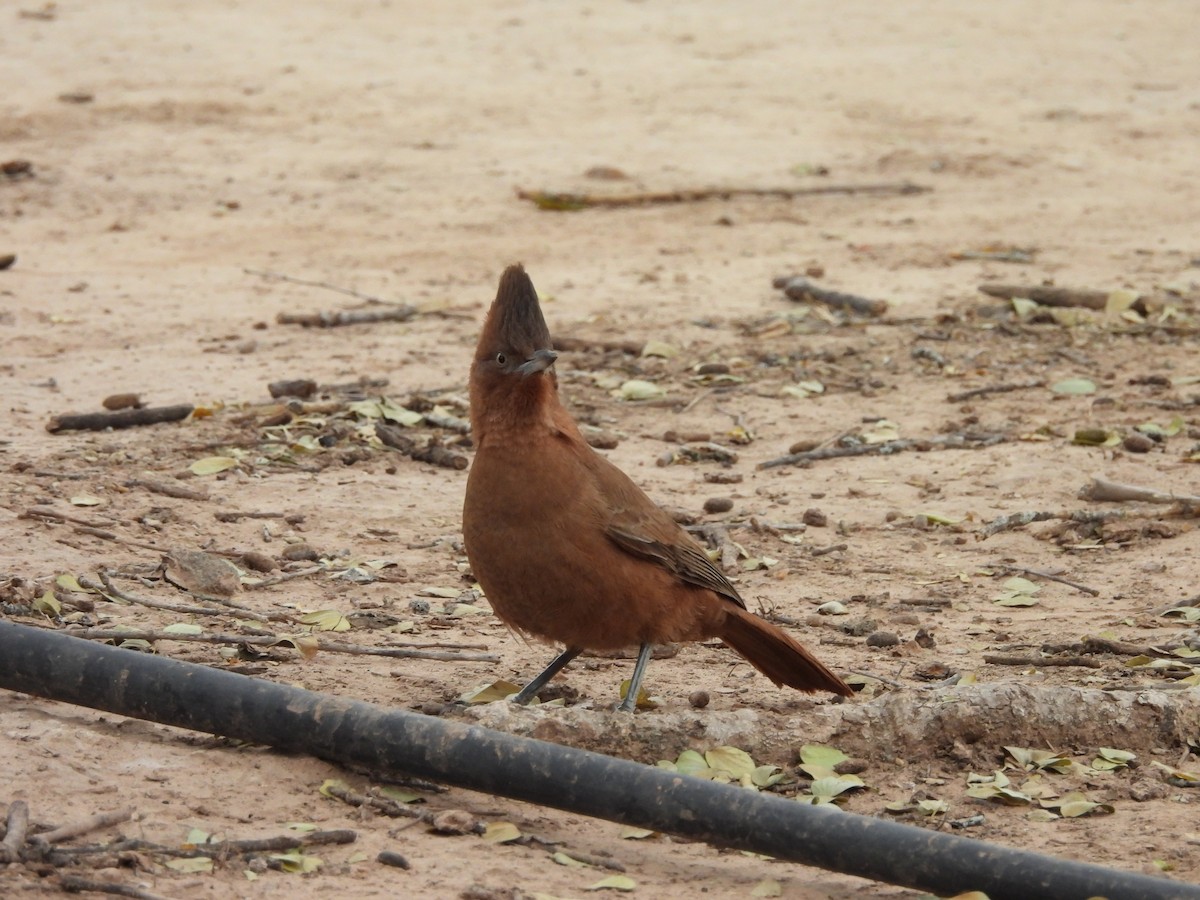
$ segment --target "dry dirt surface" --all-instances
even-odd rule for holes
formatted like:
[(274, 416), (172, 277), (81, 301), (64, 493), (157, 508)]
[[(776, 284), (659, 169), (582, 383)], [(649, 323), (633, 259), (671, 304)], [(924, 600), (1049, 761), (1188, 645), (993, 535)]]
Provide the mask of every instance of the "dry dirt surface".
[[(0, 5), (0, 256), (16, 255), (0, 273), (0, 616), (35, 628), (219, 632), (259, 643), (154, 639), (154, 653), (320, 691), (532, 733), (648, 762), (733, 743), (786, 776), (769, 790), (805, 796), (812, 780), (798, 765), (804, 744), (837, 746), (864, 784), (838, 798), (847, 810), (1191, 882), (1200, 880), (1195, 632), (1200, 545), (1188, 496), (1199, 493), (1200, 68), (1194, 0), (883, 4), (610, 2), (61, 2)], [(350, 806), (319, 791), (332, 778), (365, 795), (383, 781), (322, 762), (4, 691), (0, 696), (1, 806), (25, 800), (35, 831), (128, 807), (126, 820), (63, 842), (65, 848), (145, 841), (136, 849), (15, 862), (0, 870), (4, 896), (55, 895), (71, 876), (171, 897), (582, 897), (600, 879), (624, 873), (638, 896), (914, 897), (914, 892), (660, 836), (629, 839), (618, 825), (462, 791), (416, 787), (418, 819)], [(567, 709), (462, 708), (454, 700), (486, 683), (529, 678), (554, 652), (511, 635), (473, 591), (459, 533), (469, 442), (461, 427), (470, 350), (499, 273), (514, 260), (528, 266), (564, 351), (557, 366), (567, 403), (610, 457), (711, 543), (751, 606), (776, 617), (861, 690), (845, 704), (778, 690), (721, 646), (687, 646), (651, 664), (647, 685), (658, 706), (616, 723), (610, 709), (632, 660), (583, 658), (558, 678)], [(354, 830), (353, 843), (305, 848), (310, 865), (229, 853), (206, 872), (175, 869), (185, 842), (294, 836), (312, 828)], [(618, 195), (908, 184), (926, 192), (742, 194), (570, 211), (541, 210), (516, 190)], [(52, 418), (134, 392), (147, 406), (194, 405), (187, 420), (108, 431), (47, 430)], [(300, 653), (315, 639), (371, 648), (464, 644), (499, 661)], [(805, 274), (818, 287), (887, 302), (882, 316), (785, 298), (772, 279)], [(1090, 289), (1100, 309), (1042, 307), (983, 295), (983, 284)], [(450, 810), (522, 833), (516, 843), (432, 833), (431, 819)], [(389, 310), (393, 321), (305, 329), (280, 315)], [(1008, 776), (1013, 805), (968, 795), (969, 776)], [(1079, 494), (1095, 478), (1147, 489), (1124, 501)], [(306, 401), (271, 398), (269, 383), (311, 379)], [(242, 576), (194, 565), (196, 550), (236, 564)], [(798, 444), (818, 457), (762, 469)], [(396, 421), (386, 448), (373, 428), (382, 412)], [(404, 855), (407, 871), (375, 861), (383, 849)], [(1137, 754), (1099, 767), (1104, 746)], [(556, 850), (603, 866), (556, 865)], [(705, 513), (709, 498), (731, 499), (728, 512)]]

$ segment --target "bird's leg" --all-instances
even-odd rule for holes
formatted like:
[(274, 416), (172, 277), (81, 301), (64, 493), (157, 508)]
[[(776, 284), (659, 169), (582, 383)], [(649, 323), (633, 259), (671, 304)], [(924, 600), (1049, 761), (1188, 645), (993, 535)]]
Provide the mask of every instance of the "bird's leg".
[(641, 684), (652, 650), (652, 645), (648, 643), (643, 643), (640, 648), (628, 689), (623, 700), (617, 709), (623, 712), (632, 712), (635, 708)]
[(560, 654), (539, 674), (526, 685), (520, 692), (513, 696), (512, 701), (520, 705), (526, 705), (534, 698), (539, 690), (543, 687), (562, 669), (582, 652), (582, 648), (568, 647)]

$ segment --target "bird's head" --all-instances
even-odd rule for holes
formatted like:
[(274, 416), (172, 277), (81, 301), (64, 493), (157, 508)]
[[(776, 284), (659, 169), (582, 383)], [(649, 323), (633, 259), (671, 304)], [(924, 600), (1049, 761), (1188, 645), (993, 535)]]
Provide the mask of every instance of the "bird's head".
[(508, 266), (501, 277), (496, 297), (491, 306), (476, 348), (471, 373), (471, 415), (476, 427), (485, 419), (518, 418), (537, 411), (539, 406), (556, 393), (557, 383), (553, 365), (557, 357), (540, 306), (536, 291), (522, 264)]

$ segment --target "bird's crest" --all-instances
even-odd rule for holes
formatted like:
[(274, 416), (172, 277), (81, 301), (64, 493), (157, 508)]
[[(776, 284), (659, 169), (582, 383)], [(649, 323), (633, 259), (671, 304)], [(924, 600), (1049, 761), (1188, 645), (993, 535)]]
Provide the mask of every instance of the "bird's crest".
[(478, 345), (478, 356), (489, 357), (500, 348), (516, 351), (527, 357), (538, 350), (551, 348), (551, 337), (541, 310), (537, 293), (531, 280), (520, 263), (508, 267), (501, 277), (496, 297), (489, 311)]

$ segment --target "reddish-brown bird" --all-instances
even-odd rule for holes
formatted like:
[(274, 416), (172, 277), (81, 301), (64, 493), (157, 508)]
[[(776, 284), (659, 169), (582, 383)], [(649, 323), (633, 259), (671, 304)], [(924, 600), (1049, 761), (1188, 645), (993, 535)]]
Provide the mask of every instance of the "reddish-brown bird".
[(748, 611), (736, 590), (695, 541), (620, 470), (590, 447), (560, 400), (553, 366), (556, 357), (533, 284), (521, 265), (505, 270), (478, 343), (470, 374), (470, 413), (476, 452), (467, 485), (463, 517), (465, 546), (474, 573), (500, 620), (521, 633), (565, 645), (565, 650), (513, 699), (525, 704), (559, 671), (583, 650), (607, 650), (640, 644), (640, 653), (621, 710), (633, 710), (652, 644), (720, 638), (775, 683), (810, 692), (822, 690), (849, 696), (848, 686), (784, 631)]

